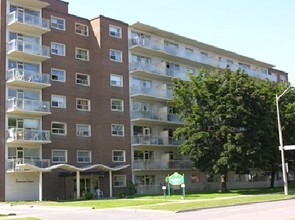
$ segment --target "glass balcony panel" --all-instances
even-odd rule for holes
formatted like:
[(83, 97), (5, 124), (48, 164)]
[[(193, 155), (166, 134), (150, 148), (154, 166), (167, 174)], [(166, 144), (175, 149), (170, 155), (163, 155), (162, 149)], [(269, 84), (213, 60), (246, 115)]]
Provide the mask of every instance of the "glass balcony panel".
[(131, 114), (131, 119), (146, 119), (162, 121), (166, 122), (183, 123), (183, 120), (178, 118), (178, 116), (177, 114), (169, 113), (161, 113), (149, 111), (132, 111)]
[(50, 142), (50, 131), (46, 130), (41, 130), (25, 129), (21, 128), (21, 129), (16, 128), (12, 128), (8, 130), (8, 141), (23, 141), (42, 142)]
[(7, 111), (19, 110), (24, 111), (39, 112), (46, 113), (50, 113), (50, 103), (45, 101), (33, 100), (26, 99), (12, 98), (7, 101)]
[(176, 147), (183, 143), (183, 140), (176, 140), (176, 139), (172, 137), (156, 136), (151, 136), (135, 135), (137, 136), (132, 136), (132, 145), (148, 145), (165, 146), (174, 146)]
[(21, 158), (23, 159), (8, 159), (7, 162), (7, 170), (10, 171), (28, 171), (19, 167), (18, 166), (18, 165), (25, 164), (32, 165), (41, 168), (46, 168), (50, 166), (50, 160), (48, 159), (25, 159)]
[(38, 16), (22, 12), (19, 12), (15, 11), (8, 14), (8, 24), (10, 24), (14, 22), (18, 22), (24, 24), (34, 26), (43, 29), (45, 29), (50, 30), (49, 19), (42, 18)]
[(49, 74), (44, 74), (37, 72), (30, 71), (19, 69), (9, 69), (7, 73), (7, 81), (13, 81), (15, 80), (27, 82), (36, 83), (50, 84), (50, 79)]
[(157, 97), (165, 99), (172, 99), (172, 90), (161, 90), (156, 88), (148, 87), (139, 87), (133, 86), (135, 87), (131, 87), (131, 95), (143, 95)]
[(192, 161), (188, 160), (173, 160), (167, 161), (159, 160), (153, 159), (155, 160), (134, 160), (133, 165), (133, 169), (144, 170), (157, 169), (155, 170), (168, 169), (192, 169), (193, 163)]
[(50, 47), (36, 44), (29, 43), (19, 40), (12, 40), (8, 42), (7, 48), (7, 52), (8, 54), (14, 52), (20, 52), (25, 53), (31, 55), (44, 57), (48, 58), (50, 57), (49, 48)]

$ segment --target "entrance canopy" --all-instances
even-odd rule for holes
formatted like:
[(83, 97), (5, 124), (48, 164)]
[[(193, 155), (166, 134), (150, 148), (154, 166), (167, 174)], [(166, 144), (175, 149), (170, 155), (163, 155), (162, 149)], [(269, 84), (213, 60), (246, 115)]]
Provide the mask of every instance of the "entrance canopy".
[(118, 171), (126, 168), (129, 167), (129, 164), (125, 165), (121, 165), (113, 167), (101, 164), (95, 164), (83, 167), (77, 167), (72, 165), (66, 164), (59, 164), (50, 166), (46, 168), (42, 168), (29, 164), (18, 164), (17, 167), (26, 170), (34, 171), (39, 172), (50, 172), (55, 169), (62, 169), (67, 170), (73, 172), (77, 172), (77, 171), (81, 172), (93, 169), (97, 169), (103, 171)]
[(42, 201), (42, 173), (45, 172), (50, 172), (55, 169), (62, 169), (67, 170), (72, 172), (76, 172), (76, 176), (77, 180), (76, 183), (77, 195), (77, 199), (80, 199), (80, 172), (96, 169), (101, 171), (105, 171), (109, 172), (109, 183), (110, 197), (112, 197), (112, 172), (114, 171), (118, 171), (126, 168), (129, 167), (129, 164), (125, 165), (121, 165), (113, 167), (101, 164), (95, 164), (83, 167), (77, 167), (72, 165), (66, 164), (59, 164), (51, 166), (45, 168), (41, 168), (30, 164), (16, 164), (17, 168), (20, 168), (25, 171), (35, 172), (39, 172), (39, 200)]

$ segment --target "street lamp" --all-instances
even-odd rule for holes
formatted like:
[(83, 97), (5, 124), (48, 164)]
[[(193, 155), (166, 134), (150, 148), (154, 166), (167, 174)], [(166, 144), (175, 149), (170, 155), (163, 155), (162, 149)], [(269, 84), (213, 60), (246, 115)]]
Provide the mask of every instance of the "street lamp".
[(284, 148), (283, 141), (282, 130), (280, 118), (279, 105), (279, 99), (291, 88), (293, 87), (289, 86), (286, 90), (284, 90), (282, 94), (278, 96), (277, 94), (276, 97), (276, 102), (277, 114), (278, 124), (279, 138), (281, 154), (282, 166), (283, 179), (284, 185), (284, 194), (287, 195), (288, 195), (288, 185), (286, 169), (285, 163)]

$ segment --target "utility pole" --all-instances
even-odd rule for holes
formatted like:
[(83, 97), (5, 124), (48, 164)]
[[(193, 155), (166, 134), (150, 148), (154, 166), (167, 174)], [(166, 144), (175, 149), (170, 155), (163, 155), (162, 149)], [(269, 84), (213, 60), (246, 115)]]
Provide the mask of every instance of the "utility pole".
[(278, 124), (279, 140), (281, 151), (282, 169), (283, 176), (284, 188), (284, 194), (287, 195), (288, 195), (288, 184), (286, 168), (285, 161), (284, 149), (283, 140), (282, 130), (280, 118), (279, 103), (279, 99), (292, 87), (290, 86), (285, 90), (284, 90), (282, 94), (278, 96), (277, 94), (276, 97), (276, 102), (277, 114)]

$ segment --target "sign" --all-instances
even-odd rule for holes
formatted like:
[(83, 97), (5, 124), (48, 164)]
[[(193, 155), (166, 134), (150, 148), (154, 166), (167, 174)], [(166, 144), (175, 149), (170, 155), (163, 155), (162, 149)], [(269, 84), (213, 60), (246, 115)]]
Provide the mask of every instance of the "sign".
[(184, 175), (182, 175), (176, 172), (174, 172), (174, 174), (170, 176), (166, 177), (167, 183), (168, 181), (168, 193), (170, 197), (171, 193), (170, 184), (172, 185), (176, 185), (181, 186), (182, 190), (182, 199), (186, 198), (185, 197), (185, 188), (184, 179)]
[[(295, 145), (287, 145), (283, 147), (285, 151), (286, 150), (295, 150)], [(278, 148), (281, 150), (281, 147)]]
[(180, 173), (175, 172), (173, 175), (169, 176), (168, 180), (170, 184), (175, 185), (180, 185), (184, 183), (184, 176), (179, 174)]

